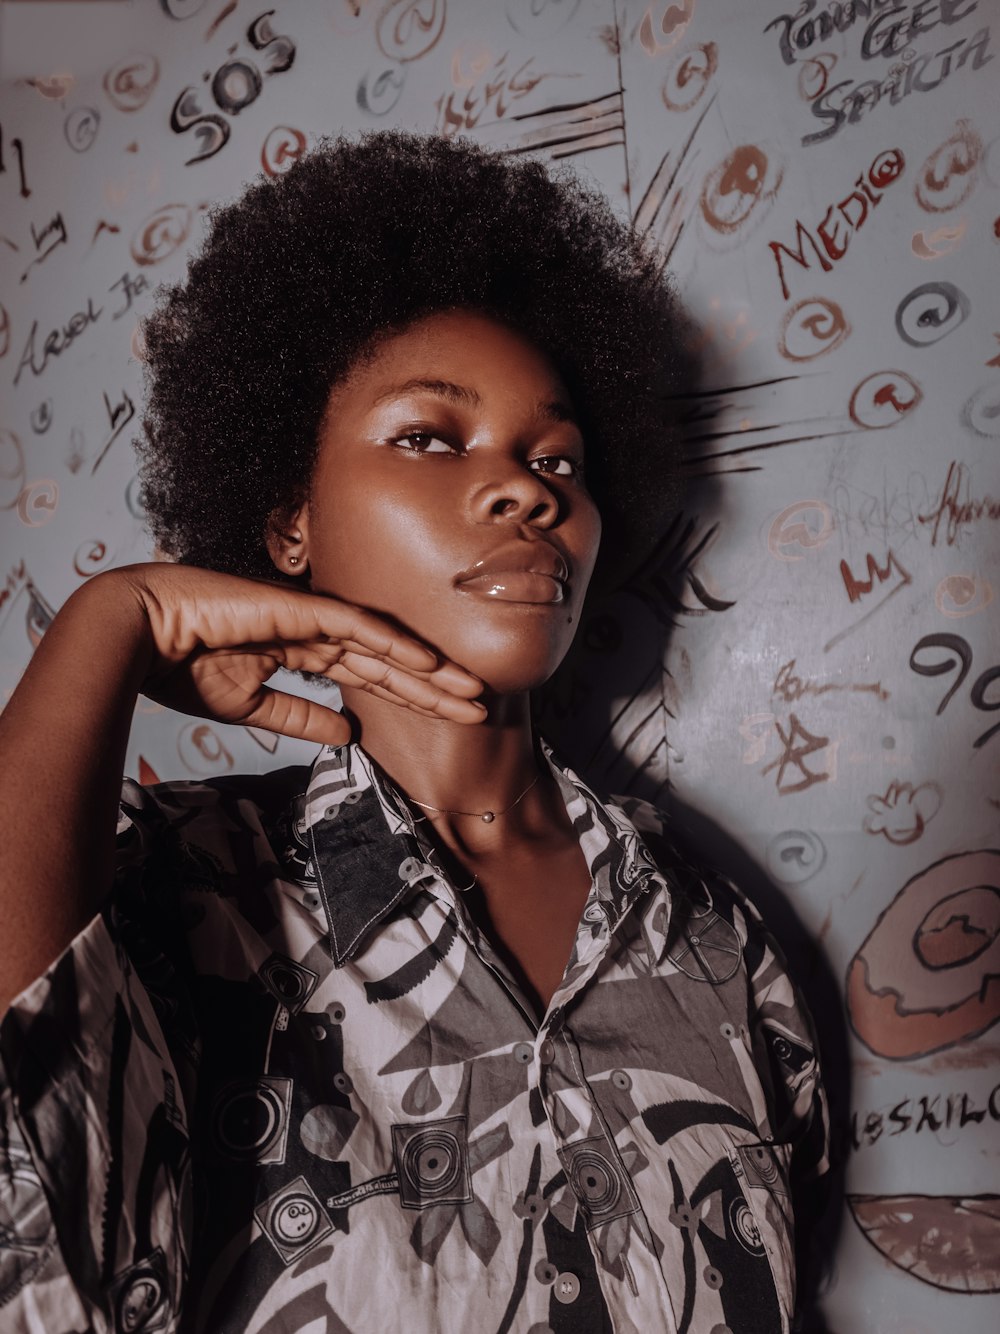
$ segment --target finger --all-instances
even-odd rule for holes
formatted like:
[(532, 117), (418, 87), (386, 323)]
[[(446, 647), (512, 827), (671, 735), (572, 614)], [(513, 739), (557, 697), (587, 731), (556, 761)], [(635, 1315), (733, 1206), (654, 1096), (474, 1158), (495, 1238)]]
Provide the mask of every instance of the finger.
[(244, 724), (311, 742), (335, 746), (346, 744), (351, 738), (351, 726), (341, 714), (315, 701), (273, 690), (265, 686), (260, 691), (255, 701), (255, 707), (243, 719)]
[(345, 654), (340, 663), (331, 668), (327, 674), (336, 679), (344, 679), (338, 675), (338, 670), (351, 673), (365, 684), (377, 686), (399, 701), (415, 705), (432, 713), (463, 721), (477, 721), (486, 716), (486, 708), (478, 701), (456, 697), (432, 684), (428, 679), (416, 677), (386, 662), (354, 654)]
[[(444, 690), (465, 697), (474, 697), (483, 691), (483, 682), (471, 672), (448, 659), (441, 659), (434, 654), (434, 660), (430, 670), (422, 670), (405, 663), (400, 664)], [(345, 638), (340, 641), (344, 652), (353, 652), (366, 657), (380, 659), (389, 657), (374, 652), (362, 642)]]
[[(415, 671), (431, 672), (440, 665), (440, 657), (431, 650), (403, 632), (395, 629), (375, 614), (348, 604), (339, 603), (334, 599), (309, 594), (309, 600), (313, 605), (316, 624), (315, 636), (303, 635), (300, 630), (289, 637), (300, 641), (314, 637), (318, 639), (324, 634), (343, 643), (350, 642), (357, 646), (357, 651), (382, 657)], [(457, 671), (467, 678), (471, 675), (456, 667)]]
[[(361, 689), (376, 698), (380, 698), (424, 717), (438, 721), (444, 721), (442, 715), (423, 708), (415, 704), (402, 701), (396, 696), (378, 686), (365, 682), (359, 681), (357, 688)], [(480, 719), (469, 719), (474, 722)]]
[[(351, 652), (372, 662), (383, 662), (390, 665), (385, 658), (357, 641), (320, 639), (291, 642), (268, 642), (236, 646), (250, 655), (264, 654), (276, 659), (289, 670), (302, 670), (321, 673)], [(481, 680), (449, 660), (441, 660), (435, 657), (431, 669), (426, 671), (407, 667), (408, 673), (444, 692), (463, 698), (475, 697), (482, 693), (483, 685)]]

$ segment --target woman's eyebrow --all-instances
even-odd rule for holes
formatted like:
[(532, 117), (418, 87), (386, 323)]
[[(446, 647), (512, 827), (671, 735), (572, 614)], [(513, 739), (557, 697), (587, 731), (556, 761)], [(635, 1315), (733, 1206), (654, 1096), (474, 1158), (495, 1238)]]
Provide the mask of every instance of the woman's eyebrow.
[[(391, 386), (375, 397), (372, 406), (377, 406), (388, 400), (414, 392), (430, 393), (462, 406), (482, 407), (482, 398), (476, 390), (447, 380), (416, 377), (396, 385)], [(567, 402), (554, 401), (538, 401), (534, 415), (539, 419), (577, 424), (576, 414)]]
[(481, 396), (473, 389), (445, 380), (416, 377), (396, 385), (390, 386), (373, 400), (374, 405), (378, 405), (390, 399), (414, 392), (424, 392), (434, 394), (451, 402), (469, 406), (478, 407), (482, 405)]

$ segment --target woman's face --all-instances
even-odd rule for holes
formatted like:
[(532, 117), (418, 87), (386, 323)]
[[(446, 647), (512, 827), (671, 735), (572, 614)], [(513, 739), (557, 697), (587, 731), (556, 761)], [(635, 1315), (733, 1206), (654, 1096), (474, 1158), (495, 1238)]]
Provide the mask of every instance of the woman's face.
[(600, 515), (583, 482), (584, 443), (567, 391), (547, 356), (526, 338), (481, 313), (462, 310), (431, 315), (387, 340), (331, 392), (308, 503), (295, 516), (292, 531), (302, 533), (301, 558), (308, 559), (312, 589), (383, 613), (505, 694), (535, 687), (551, 675), (570, 646), (596, 557), (600, 534)]

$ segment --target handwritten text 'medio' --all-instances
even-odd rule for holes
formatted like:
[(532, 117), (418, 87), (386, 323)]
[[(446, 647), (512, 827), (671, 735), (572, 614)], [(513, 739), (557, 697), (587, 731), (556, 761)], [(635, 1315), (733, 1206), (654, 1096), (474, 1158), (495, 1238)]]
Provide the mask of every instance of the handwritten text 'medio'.
[(827, 273), (846, 253), (851, 236), (863, 226), (869, 216), (870, 208), (878, 205), (887, 186), (899, 178), (905, 168), (905, 160), (901, 149), (890, 149), (879, 153), (872, 162), (867, 171), (858, 177), (853, 190), (843, 199), (829, 206), (815, 230), (815, 236), (800, 220), (796, 220), (796, 247), (772, 240), (768, 244), (776, 263), (783, 296), (787, 300), (790, 294), (785, 268), (786, 259), (808, 270), (811, 262), (806, 250), (807, 242), (822, 270)]

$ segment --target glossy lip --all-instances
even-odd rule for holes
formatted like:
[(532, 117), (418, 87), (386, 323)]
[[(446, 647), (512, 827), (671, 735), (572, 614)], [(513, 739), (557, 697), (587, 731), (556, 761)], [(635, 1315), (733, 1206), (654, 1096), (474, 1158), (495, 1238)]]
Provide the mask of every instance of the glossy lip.
[(537, 539), (532, 541), (522, 540), (505, 544), (457, 575), (454, 582), (459, 589), (485, 596), (493, 600), (537, 604), (559, 603), (565, 599), (570, 568), (561, 553), (548, 541)]

